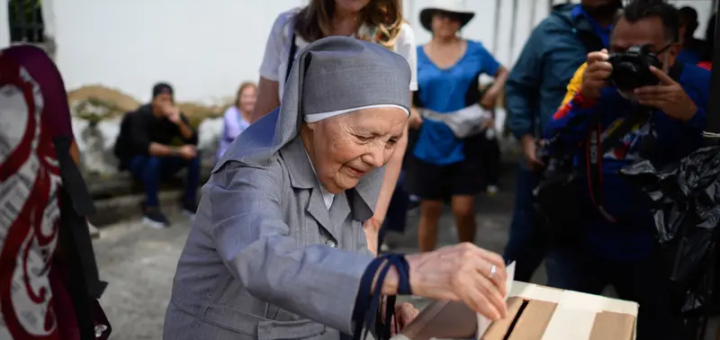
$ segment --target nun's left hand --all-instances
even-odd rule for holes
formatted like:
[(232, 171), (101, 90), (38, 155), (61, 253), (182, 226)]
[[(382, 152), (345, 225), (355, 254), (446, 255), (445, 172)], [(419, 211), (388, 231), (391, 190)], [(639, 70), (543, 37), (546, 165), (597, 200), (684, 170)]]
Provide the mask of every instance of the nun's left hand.
[[(416, 318), (419, 313), (419, 310), (409, 303), (405, 302), (396, 304), (395, 312), (397, 317), (393, 320), (393, 324), (391, 326), (391, 334), (395, 336), (396, 329), (401, 332), (404, 328), (406, 326), (412, 322)], [(395, 322), (399, 323), (395, 328)]]
[[(391, 335), (395, 335), (400, 332), (418, 316), (419, 310), (409, 303), (404, 302), (402, 303), (397, 303), (395, 306), (395, 318), (392, 319), (390, 327), (391, 327)], [(383, 300), (383, 306), (381, 312), (381, 316), (384, 323), (385, 317), (385, 300)]]

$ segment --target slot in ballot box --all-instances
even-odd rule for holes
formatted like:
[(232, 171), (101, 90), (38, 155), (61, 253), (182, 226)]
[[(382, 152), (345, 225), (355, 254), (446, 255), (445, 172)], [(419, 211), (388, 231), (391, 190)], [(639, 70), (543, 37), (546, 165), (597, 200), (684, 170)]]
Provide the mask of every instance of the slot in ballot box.
[(442, 339), (511, 340), (634, 340), (638, 307), (638, 303), (553, 288), (520, 282), (514, 282), (509, 286), (510, 290), (507, 300), (509, 314), (507, 318), (492, 323), (475, 313), (462, 303), (442, 301), (435, 301), (422, 311), (412, 323), (406, 326), (401, 334), (392, 340), (428, 340), (433, 338)]

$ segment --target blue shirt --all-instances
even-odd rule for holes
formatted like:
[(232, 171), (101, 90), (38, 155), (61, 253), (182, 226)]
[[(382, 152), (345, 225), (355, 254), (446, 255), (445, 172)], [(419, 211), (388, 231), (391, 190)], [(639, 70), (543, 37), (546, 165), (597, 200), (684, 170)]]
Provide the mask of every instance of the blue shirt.
[[(423, 46), (418, 46), (417, 50), (418, 82), (418, 95), (421, 107), (440, 113), (450, 113), (476, 103), (468, 102), (470, 98), (479, 98), (479, 95), (468, 95), (472, 91), (479, 92), (478, 86), (479, 76), (484, 73), (494, 76), (500, 65), (481, 43), (473, 41), (467, 41), (467, 48), (465, 54), (451, 68), (443, 69), (436, 66), (424, 52)], [(441, 122), (428, 120), (424, 120), (413, 151), (413, 155), (423, 161), (438, 165), (446, 165), (462, 161), (466, 158), (463, 151), (464, 144), (462, 140), (457, 138), (449, 127)]]
[(691, 64), (696, 65), (701, 61), (703, 52), (703, 47), (701, 42), (696, 42), (688, 46), (683, 47), (680, 51), (677, 57), (676, 62), (681, 62), (687, 64)]
[(577, 4), (571, 11), (571, 16), (574, 18), (581, 16), (590, 23), (594, 31), (602, 40), (605, 46), (609, 46), (610, 34), (612, 30), (612, 25), (604, 26), (600, 25), (597, 21), (586, 13), (580, 4)]

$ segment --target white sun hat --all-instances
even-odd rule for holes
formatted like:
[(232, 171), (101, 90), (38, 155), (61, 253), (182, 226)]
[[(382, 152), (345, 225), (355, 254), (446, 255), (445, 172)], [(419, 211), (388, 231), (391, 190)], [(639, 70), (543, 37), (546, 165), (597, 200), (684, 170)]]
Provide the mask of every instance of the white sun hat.
[(432, 6), (423, 9), (420, 13), (420, 21), (423, 27), (429, 31), (432, 31), (432, 18), (435, 13), (442, 12), (450, 13), (458, 17), (461, 24), (461, 28), (463, 27), (474, 17), (475, 13), (465, 9), (464, 1), (460, 0), (435, 0)]

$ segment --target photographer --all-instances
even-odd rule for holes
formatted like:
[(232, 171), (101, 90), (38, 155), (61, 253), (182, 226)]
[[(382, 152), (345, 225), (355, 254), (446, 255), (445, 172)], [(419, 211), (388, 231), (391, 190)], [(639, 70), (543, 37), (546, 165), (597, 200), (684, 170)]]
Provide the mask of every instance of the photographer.
[(678, 42), (678, 11), (661, 0), (635, 0), (628, 5), (614, 26), (610, 42), (610, 54), (605, 50), (588, 54), (587, 65), (583, 72), (579, 91), (556, 113), (546, 127), (546, 149), (553, 158), (573, 154), (574, 180), (571, 185), (576, 197), (567, 197), (568, 201), (577, 202), (578, 220), (572, 221), (583, 237), (570, 244), (549, 249), (547, 263), (549, 285), (599, 295), (607, 285), (613, 285), (621, 299), (637, 301), (640, 306), (638, 325), (638, 339), (679, 339), (682, 325), (668, 306), (667, 277), (656, 258), (653, 239), (655, 224), (643, 193), (623, 180), (618, 171), (623, 167), (643, 159), (649, 160), (657, 167), (676, 161), (701, 146), (706, 117), (705, 107), (708, 101), (709, 72), (693, 65), (674, 63), (680, 48)]

